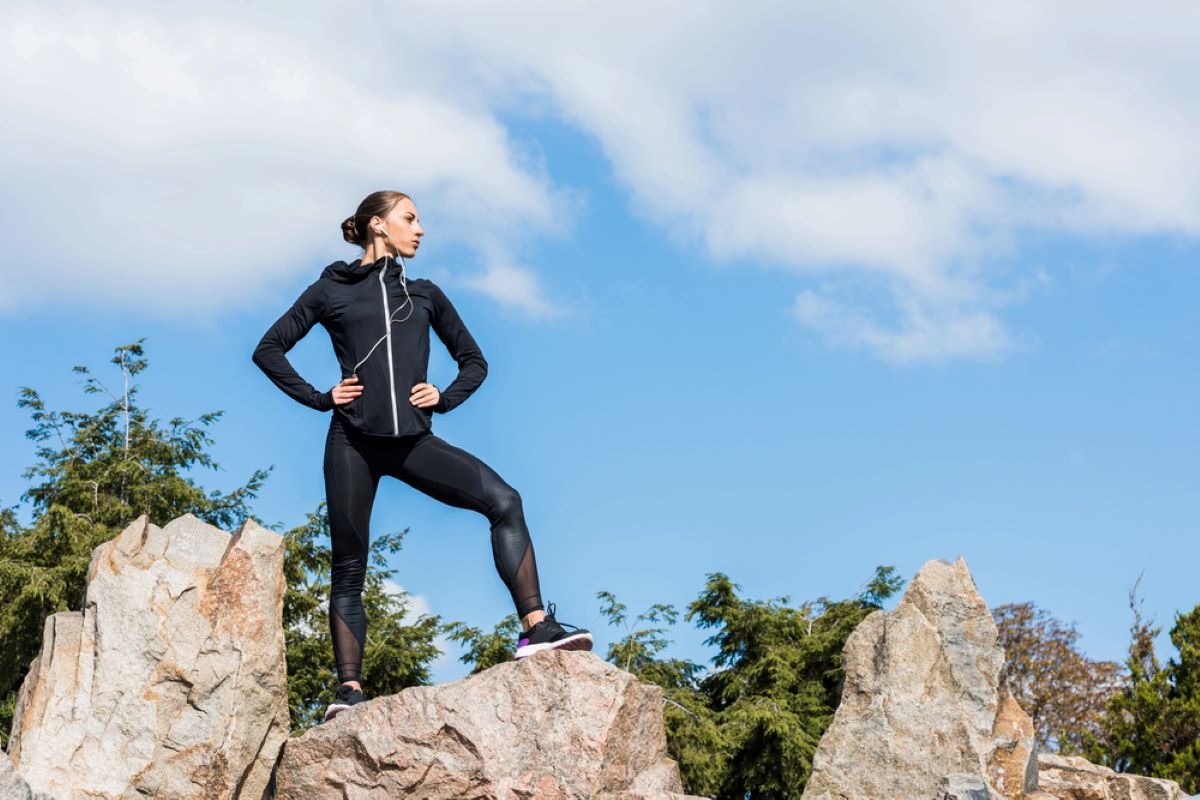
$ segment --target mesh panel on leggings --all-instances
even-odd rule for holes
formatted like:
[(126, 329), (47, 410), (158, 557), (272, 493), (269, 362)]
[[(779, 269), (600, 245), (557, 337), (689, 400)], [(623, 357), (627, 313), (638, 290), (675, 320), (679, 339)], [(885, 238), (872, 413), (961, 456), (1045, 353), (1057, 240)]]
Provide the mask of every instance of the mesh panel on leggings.
[[(361, 681), (362, 655), (367, 623), (360, 598), (346, 597), (334, 597), (331, 602), (330, 617), (330, 628), (337, 666), (339, 682)], [(355, 623), (352, 628), (350, 622)]]
[(530, 536), (524, 519), (523, 506), (519, 493), (488, 467), (480, 462), (479, 470), (482, 486), (488, 505), (487, 512), (492, 522), (492, 541), (495, 564), (502, 579), (508, 588), (519, 617), (523, 617), (531, 612), (542, 608), (536, 562)]
[(523, 617), (535, 610), (539, 610), (543, 608), (540, 590), (538, 575), (532, 542), (528, 540), (524, 555), (512, 581), (514, 599), (518, 610), (518, 616)]

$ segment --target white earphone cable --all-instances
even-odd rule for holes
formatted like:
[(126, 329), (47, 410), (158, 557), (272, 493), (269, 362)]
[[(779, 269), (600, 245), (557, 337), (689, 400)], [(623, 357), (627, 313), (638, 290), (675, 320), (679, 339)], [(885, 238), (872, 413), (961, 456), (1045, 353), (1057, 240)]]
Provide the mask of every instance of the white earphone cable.
[[(352, 371), (352, 376), (357, 377), (357, 370), (371, 355), (381, 342), (386, 340), (390, 331), (390, 325), (394, 322), (403, 322), (410, 318), (413, 310), (413, 304), (406, 285), (406, 278), (405, 265), (397, 250), (396, 259), (400, 266), (400, 278), (406, 299), (389, 317), (388, 324), (388, 330), (370, 349), (365, 357), (357, 363)], [(403, 319), (395, 320), (395, 315), (407, 305), (408, 313)], [(386, 255), (383, 269), (385, 273), (387, 268), (386, 259)], [(390, 237), (385, 233), (390, 244)]]

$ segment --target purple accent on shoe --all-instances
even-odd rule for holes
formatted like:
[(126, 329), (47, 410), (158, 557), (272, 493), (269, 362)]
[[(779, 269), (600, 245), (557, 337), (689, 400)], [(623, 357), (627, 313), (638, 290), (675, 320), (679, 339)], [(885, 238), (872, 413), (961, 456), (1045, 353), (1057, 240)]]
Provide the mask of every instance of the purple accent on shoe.
[(525, 638), (521, 638), (518, 643), (518, 646), (521, 647), (525, 646), (529, 644), (529, 639)]

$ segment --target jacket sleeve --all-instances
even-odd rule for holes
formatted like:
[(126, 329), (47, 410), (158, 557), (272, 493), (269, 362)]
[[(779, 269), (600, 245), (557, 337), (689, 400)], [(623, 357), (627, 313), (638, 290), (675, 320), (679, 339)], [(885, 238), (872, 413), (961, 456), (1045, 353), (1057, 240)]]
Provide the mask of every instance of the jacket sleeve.
[(334, 405), (331, 391), (319, 391), (299, 375), (292, 366), (285, 355), (321, 318), (324, 311), (324, 295), (319, 280), (306, 288), (290, 309), (277, 320), (264, 334), (253, 353), (253, 361), (267, 376), (272, 382), (292, 398), (305, 405), (320, 411), (330, 411)]
[(450, 301), (438, 286), (433, 285), (432, 293), (433, 309), (431, 323), (436, 333), (458, 365), (459, 369), (457, 376), (440, 394), (440, 398), (433, 411), (443, 413), (453, 410), (470, 396), (480, 386), (487, 374), (488, 365), (480, 349)]

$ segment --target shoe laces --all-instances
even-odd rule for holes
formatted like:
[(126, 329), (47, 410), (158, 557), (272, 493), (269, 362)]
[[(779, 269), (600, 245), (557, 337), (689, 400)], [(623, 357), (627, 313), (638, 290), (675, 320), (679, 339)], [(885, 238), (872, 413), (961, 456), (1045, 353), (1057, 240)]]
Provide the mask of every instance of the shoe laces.
[(548, 620), (561, 628), (570, 628), (578, 631), (578, 626), (559, 622), (555, 617), (556, 607), (555, 603), (551, 602), (547, 604), (546, 617), (544, 621)]

